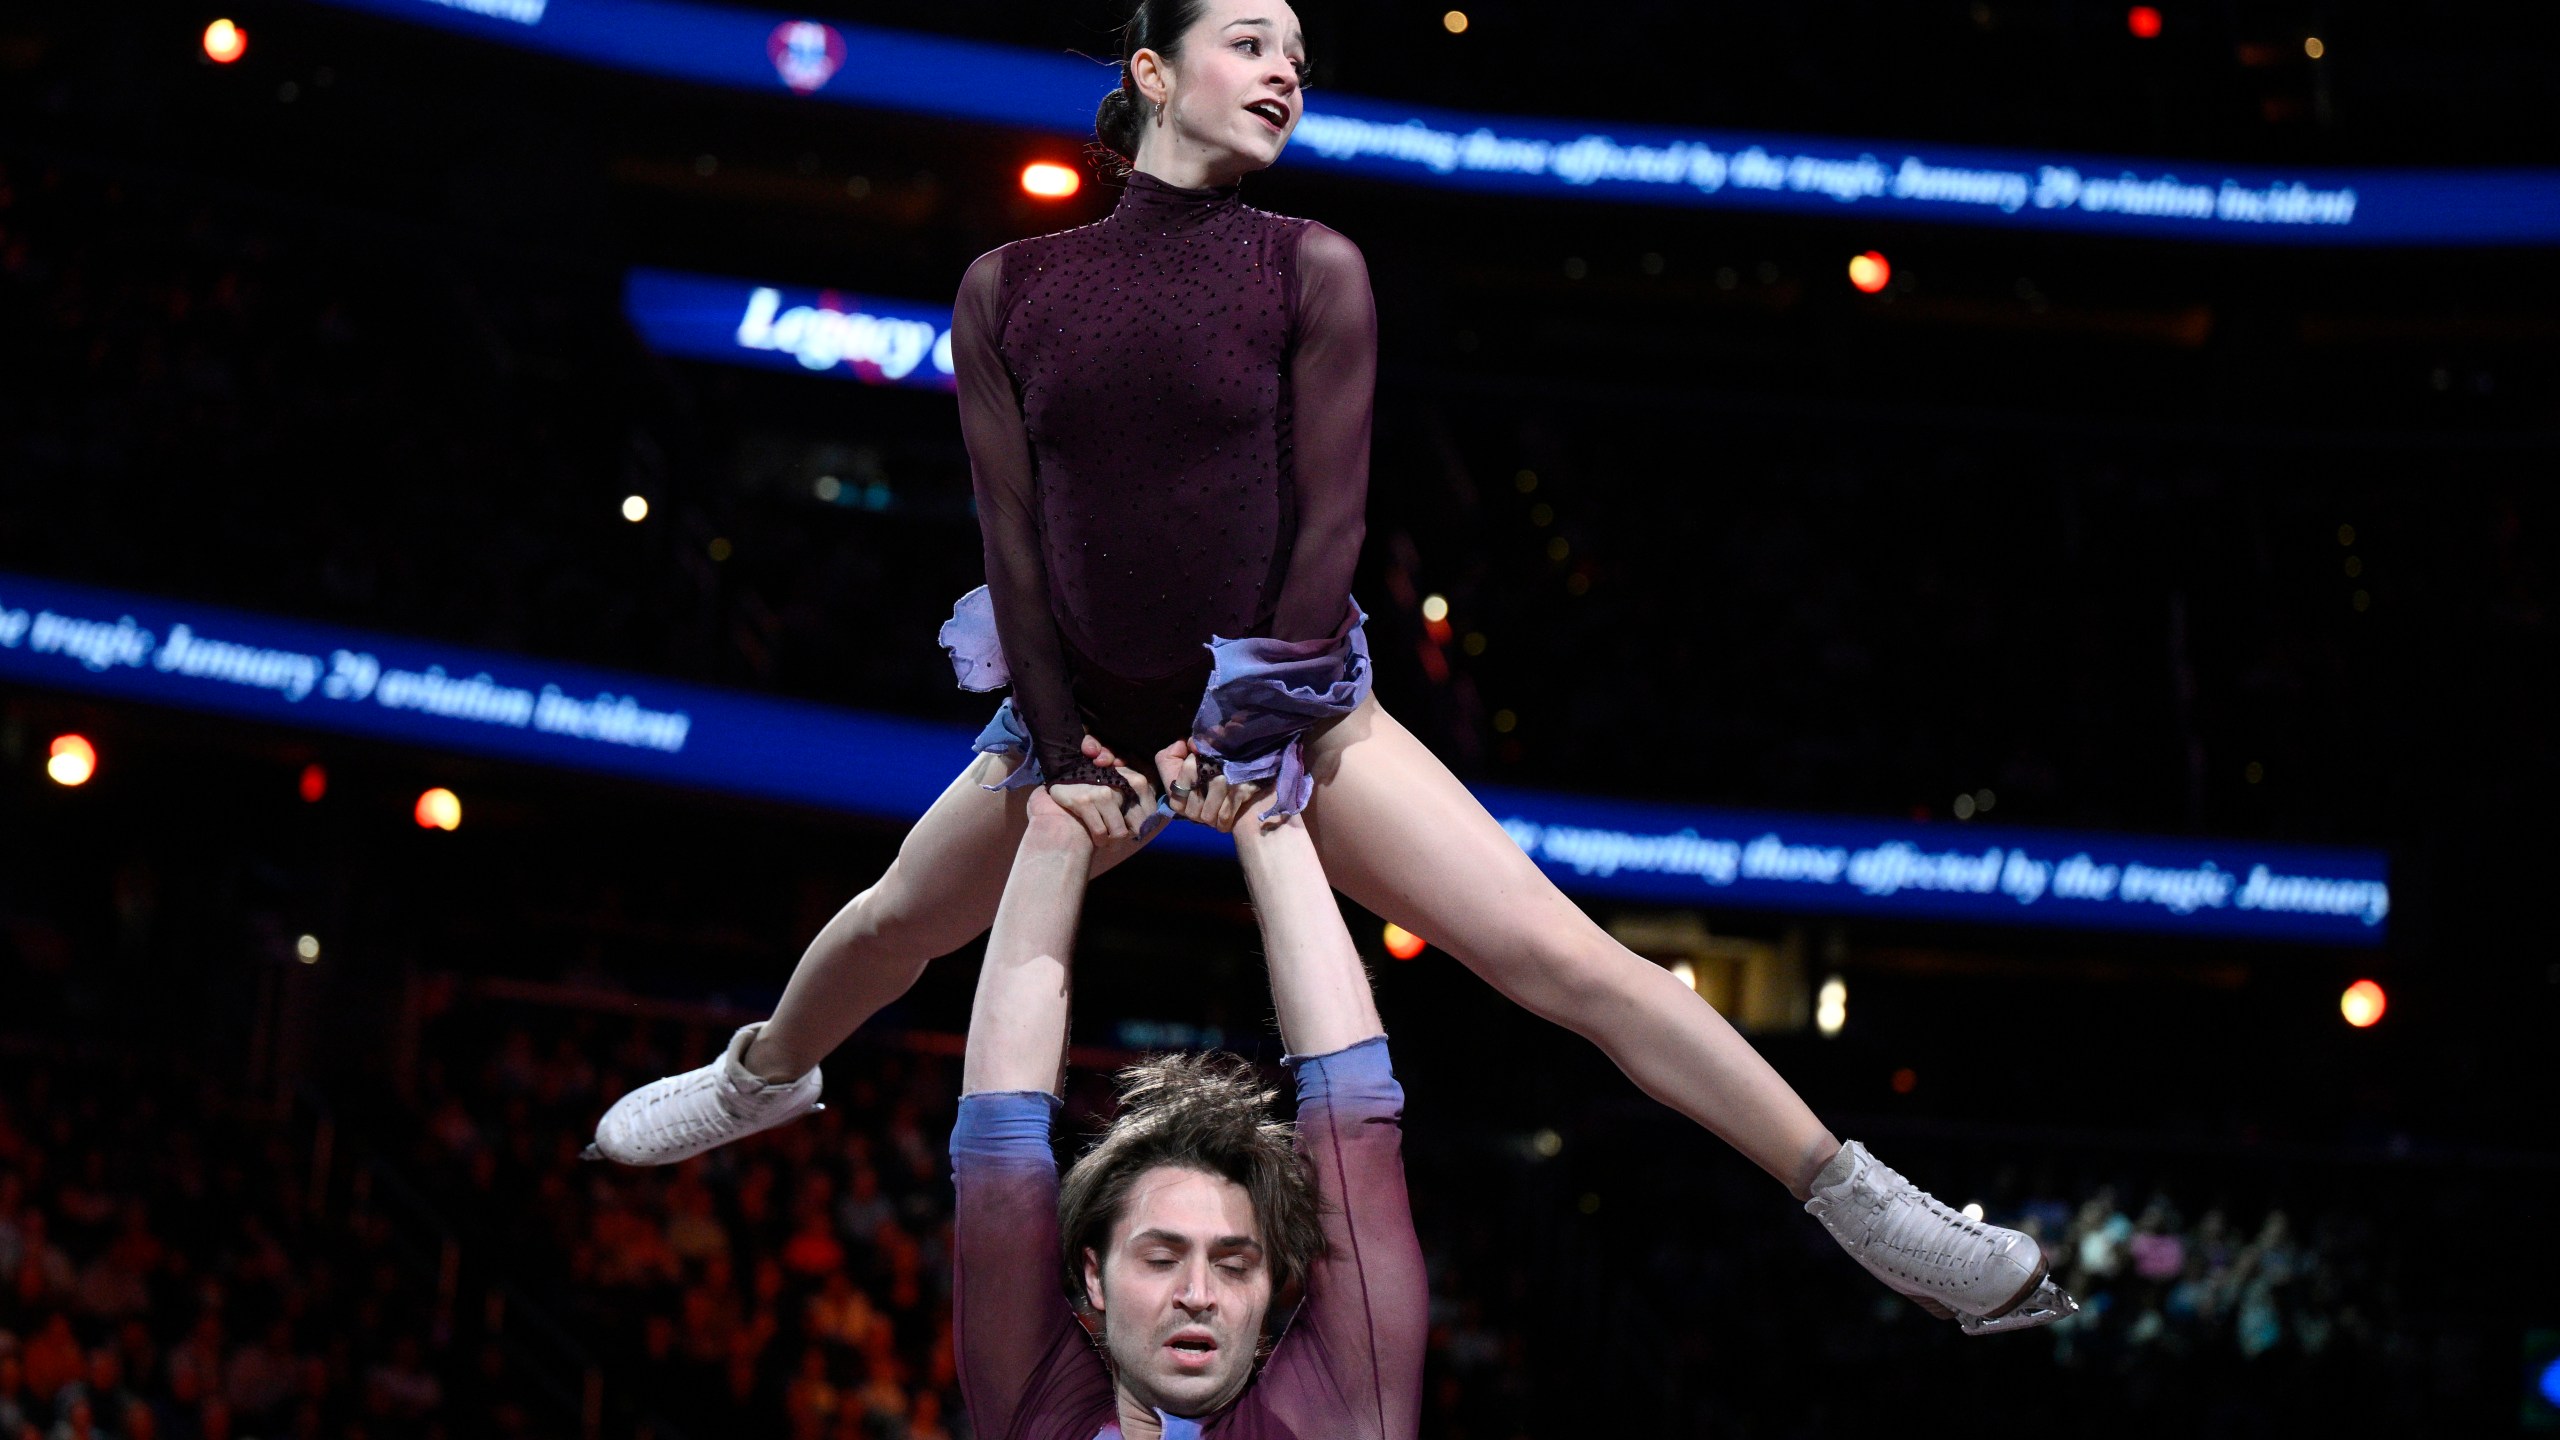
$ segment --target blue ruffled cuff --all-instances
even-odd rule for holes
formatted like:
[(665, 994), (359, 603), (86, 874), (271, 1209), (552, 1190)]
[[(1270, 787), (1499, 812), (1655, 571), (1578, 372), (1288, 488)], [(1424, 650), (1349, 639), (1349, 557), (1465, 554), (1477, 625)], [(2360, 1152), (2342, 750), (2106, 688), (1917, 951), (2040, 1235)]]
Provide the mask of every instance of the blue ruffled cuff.
[(1312, 797), (1313, 778), (1304, 765), (1303, 738), (1307, 729), (1352, 713), (1369, 695), (1375, 682), (1365, 631), (1366, 615), (1354, 601), (1347, 601), (1347, 618), (1333, 636), (1309, 641), (1287, 641), (1263, 637), (1211, 639), (1212, 672), (1194, 724), (1193, 746), (1201, 756), (1218, 761), (1230, 782), (1272, 780), (1274, 802), (1259, 818), (1269, 821), (1300, 813)]
[(1003, 1091), (963, 1094), (949, 1144), (955, 1169), (965, 1161), (980, 1162), (1036, 1161), (1043, 1164), (1055, 1163), (1050, 1139), (1052, 1123), (1063, 1107), (1057, 1096), (1046, 1092)]
[(994, 793), (1043, 784), (1045, 776), (1028, 732), (1017, 715), (1012, 700), (1004, 700), (972, 745), (976, 753), (1004, 755), (1014, 762), (1013, 768), (1000, 783), (981, 787)]

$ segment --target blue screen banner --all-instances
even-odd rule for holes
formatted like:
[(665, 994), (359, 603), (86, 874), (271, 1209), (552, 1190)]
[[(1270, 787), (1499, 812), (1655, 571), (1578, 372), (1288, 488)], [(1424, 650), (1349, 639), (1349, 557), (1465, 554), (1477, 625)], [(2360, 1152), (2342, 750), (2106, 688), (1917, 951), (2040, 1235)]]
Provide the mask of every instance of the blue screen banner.
[[(2441, 168), (2319, 169), (2101, 157), (1896, 141), (1820, 138), (1466, 113), (1323, 91), (1313, 93), (1285, 163), (1401, 184), (1554, 199), (1575, 197), (2187, 239), (2354, 245), (2539, 245), (2560, 243), (2560, 171)], [(681, 0), (318, 0), (314, 2), (432, 25), (606, 67), (708, 84), (1089, 138), (1094, 108), (1115, 77), (1106, 68), (1074, 56)]]
[[(527, 657), (0, 574), (0, 681), (896, 820), (913, 820), (970, 761), (975, 727), (931, 724)], [(2386, 857), (2380, 852), (2226, 839), (2174, 838), (1764, 813), (1481, 787), (1475, 793), (1524, 851), (1565, 890), (1586, 898), (1816, 914), (2101, 930), (2371, 947), (2385, 942), (2391, 898)], [(1155, 844), (1198, 854), (1227, 853), (1225, 836), (1176, 823)]]
[(869, 383), (956, 392), (951, 346), (952, 309), (827, 289), (795, 289), (643, 268), (630, 271), (625, 288), (626, 316), (651, 350), (689, 358), (826, 375)]

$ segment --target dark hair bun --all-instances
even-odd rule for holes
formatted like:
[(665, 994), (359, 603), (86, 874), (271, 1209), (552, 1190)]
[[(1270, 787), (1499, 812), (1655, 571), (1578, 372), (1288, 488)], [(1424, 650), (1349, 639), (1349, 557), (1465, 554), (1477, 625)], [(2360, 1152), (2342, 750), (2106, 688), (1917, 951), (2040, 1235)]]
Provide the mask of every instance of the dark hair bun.
[(1098, 142), (1126, 162), (1135, 159), (1143, 130), (1144, 117), (1141, 103), (1133, 88), (1124, 82), (1122, 86), (1106, 94), (1098, 108), (1095, 121), (1095, 131)]

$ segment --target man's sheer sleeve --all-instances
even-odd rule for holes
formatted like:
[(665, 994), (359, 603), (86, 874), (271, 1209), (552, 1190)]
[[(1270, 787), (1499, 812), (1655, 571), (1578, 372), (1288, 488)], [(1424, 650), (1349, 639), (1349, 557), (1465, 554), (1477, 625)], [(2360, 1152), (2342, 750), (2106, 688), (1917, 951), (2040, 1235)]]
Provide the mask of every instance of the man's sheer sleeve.
[(1384, 1036), (1323, 1056), (1296, 1058), (1298, 1141), (1319, 1179), (1328, 1252), (1308, 1278), (1305, 1303), (1274, 1351), (1264, 1382), (1269, 1402), (1298, 1434), (1341, 1440), (1412, 1440), (1418, 1432), (1428, 1320), (1428, 1280), (1411, 1214), (1401, 1153), (1402, 1092), (1392, 1073)]
[(1274, 621), (1276, 639), (1308, 642), (1334, 636), (1344, 623), (1352, 575), (1364, 537), (1377, 363), (1377, 319), (1365, 261), (1354, 242), (1321, 224), (1310, 224), (1300, 241), (1297, 263), (1297, 339), (1290, 372), (1297, 518), (1296, 535)]
[(1032, 750), (1047, 783), (1117, 784), (1117, 780), (1082, 755), (1083, 725), (1073, 700), (1063, 645), (1052, 611), (1031, 448), (1012, 378), (999, 353), (1003, 251), (982, 256), (966, 273), (956, 302), (952, 346), (963, 435), (972, 470), (988, 586), (997, 631), (1010, 674), (1013, 708), (1032, 738)]
[(1109, 1412), (1110, 1382), (1060, 1288), (1057, 1210), (1058, 1176), (1048, 1133), (1058, 1106), (1054, 1095), (1026, 1092), (991, 1092), (963, 1096), (951, 1143), (956, 1198), (954, 1265), (954, 1340), (961, 1390), (976, 1434), (989, 1440), (1050, 1435), (1068, 1419)]

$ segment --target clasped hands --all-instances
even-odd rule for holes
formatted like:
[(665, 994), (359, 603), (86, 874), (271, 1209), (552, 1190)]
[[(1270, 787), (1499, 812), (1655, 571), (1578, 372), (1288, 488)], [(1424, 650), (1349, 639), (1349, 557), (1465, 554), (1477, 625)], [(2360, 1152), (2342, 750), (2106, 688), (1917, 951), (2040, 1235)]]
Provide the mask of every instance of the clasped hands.
[(1155, 755), (1154, 778), (1128, 768), (1103, 744), (1088, 734), (1082, 743), (1085, 756), (1094, 763), (1117, 771), (1137, 800), (1133, 806), (1112, 786), (1068, 784), (1047, 787), (1049, 797), (1082, 824), (1096, 842), (1134, 840), (1154, 807), (1160, 790), (1168, 796), (1173, 815), (1231, 833), (1240, 820), (1269, 796), (1269, 781), (1231, 783), (1221, 772), (1203, 776), (1201, 760), (1187, 740), (1178, 740)]

